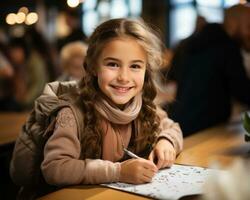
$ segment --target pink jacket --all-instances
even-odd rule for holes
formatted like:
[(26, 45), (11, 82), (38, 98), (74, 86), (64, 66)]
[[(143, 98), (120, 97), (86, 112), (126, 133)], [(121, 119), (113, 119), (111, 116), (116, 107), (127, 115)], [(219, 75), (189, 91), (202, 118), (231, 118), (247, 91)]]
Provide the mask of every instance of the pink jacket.
[[(67, 185), (92, 184), (115, 182), (119, 180), (120, 172), (120, 162), (118, 162), (123, 156), (123, 154), (115, 151), (108, 151), (114, 154), (113, 159), (105, 158), (104, 154), (101, 159), (88, 159), (82, 160), (80, 159), (81, 151), (81, 146), (77, 130), (76, 120), (70, 108), (63, 108), (58, 115), (56, 127), (54, 132), (47, 142), (44, 149), (44, 159), (41, 165), (41, 169), (46, 182), (52, 185), (62, 186)], [(157, 109), (157, 113), (161, 120), (160, 125), (161, 131), (158, 137), (165, 137), (172, 142), (177, 154), (182, 150), (183, 142), (182, 132), (178, 124), (169, 119), (164, 111), (160, 109)], [(131, 133), (131, 123), (124, 128), (124, 124), (119, 132), (125, 129), (129, 134), (123, 134), (126, 147), (128, 145)], [(109, 130), (115, 133), (113, 139), (117, 145), (117, 149), (121, 149), (118, 134), (115, 130)], [(107, 152), (105, 149), (107, 145), (103, 144), (102, 151)], [(105, 142), (105, 137), (103, 141)]]

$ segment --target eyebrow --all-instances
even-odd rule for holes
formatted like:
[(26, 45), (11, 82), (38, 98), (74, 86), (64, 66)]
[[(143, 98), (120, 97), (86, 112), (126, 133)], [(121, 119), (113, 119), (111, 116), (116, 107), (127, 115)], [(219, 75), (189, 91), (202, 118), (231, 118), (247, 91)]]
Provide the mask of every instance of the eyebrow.
[[(116, 58), (111, 57), (107, 57), (103, 59), (105, 60), (103, 61), (109, 60), (113, 60), (119, 62), (120, 60)], [(134, 62), (139, 62), (143, 64), (144, 64), (144, 61), (140, 60), (133, 60), (130, 62), (136, 63)]]

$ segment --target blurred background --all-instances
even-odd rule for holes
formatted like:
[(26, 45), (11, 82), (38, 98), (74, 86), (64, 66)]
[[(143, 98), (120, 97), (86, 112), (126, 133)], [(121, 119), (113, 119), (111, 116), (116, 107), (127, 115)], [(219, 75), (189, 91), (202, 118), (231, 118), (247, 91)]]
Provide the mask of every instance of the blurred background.
[(127, 17), (141, 17), (159, 27), (164, 34), (167, 46), (171, 47), (180, 40), (190, 35), (194, 31), (197, 16), (203, 16), (209, 22), (221, 22), (223, 19), (223, 9), (238, 3), (245, 3), (246, 0), (165, 0), (156, 0), (152, 1), (148, 0), (62, 0), (58, 1), (54, 0), (23, 0), (21, 1), (11, 0), (0, 2), (0, 15), (1, 37), (7, 34), (10, 36), (21, 36), (29, 26), (35, 26), (38, 31), (51, 43), (56, 43), (57, 39), (66, 36), (73, 30), (67, 22), (67, 12), (78, 16), (81, 29), (86, 36), (90, 35), (96, 25), (110, 18)]
[[(82, 69), (82, 62), (86, 53), (87, 43), (87, 39), (97, 25), (106, 20), (113, 18), (127, 17), (138, 18), (142, 18), (153, 26), (161, 31), (163, 40), (166, 46), (165, 66), (167, 66), (172, 57), (172, 51), (178, 44), (182, 40), (188, 37), (193, 33), (200, 30), (207, 23), (213, 22), (220, 23), (223, 21), (223, 15), (224, 9), (239, 3), (245, 4), (247, 0), (134, 0), (24, 0), (20, 1), (16, 0), (2, 0), (0, 3), (0, 199), (14, 199), (18, 188), (11, 183), (8, 173), (9, 163), (15, 139), (20, 129), (33, 105), (34, 100), (40, 95), (46, 83), (56, 80), (75, 80), (80, 79), (84, 72), (80, 72)], [(168, 102), (174, 98), (163, 93), (164, 98), (158, 99), (160, 104), (162, 100)], [(250, 57), (246, 55), (247, 63), (249, 63)], [(168, 90), (171, 91), (171, 84)], [(70, 69), (66, 66), (72, 66)]]
[[(167, 48), (165, 60), (167, 64), (171, 58), (171, 49), (175, 47), (179, 41), (190, 36), (193, 32), (198, 30), (208, 22), (214, 22), (221, 23), (223, 20), (223, 13), (224, 9), (238, 3), (246, 3), (246, 0), (158, 0), (151, 1), (149, 0), (62, 0), (58, 1), (54, 0), (23, 0), (21, 1), (11, 0), (0, 2), (0, 54), (1, 58), (0, 69), (0, 111), (19, 111), (28, 110), (32, 108), (34, 100), (41, 92), (46, 82), (57, 80), (67, 80), (75, 78), (68, 76), (64, 73), (71, 73), (70, 69), (65, 69), (61, 53), (63, 47), (68, 43), (75, 41), (86, 42), (87, 38), (98, 24), (108, 19), (113, 18), (125, 17), (142, 18), (147, 22), (151, 24), (162, 32), (162, 38)], [(75, 70), (79, 64), (79, 55), (75, 55), (70, 59)], [(60, 78), (65, 76), (71, 78)]]

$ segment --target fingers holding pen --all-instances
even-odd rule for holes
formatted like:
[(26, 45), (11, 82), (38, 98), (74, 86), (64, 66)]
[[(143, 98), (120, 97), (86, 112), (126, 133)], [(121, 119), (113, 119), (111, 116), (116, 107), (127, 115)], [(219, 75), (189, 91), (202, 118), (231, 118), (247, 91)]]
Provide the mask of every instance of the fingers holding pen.
[(147, 170), (151, 171), (155, 173), (159, 172), (158, 171), (158, 170), (157, 166), (154, 164), (155, 163), (149, 160), (143, 159), (138, 159), (143, 163), (143, 167)]
[(144, 182), (151, 182), (153, 177), (154, 177), (154, 175), (158, 172), (158, 168), (157, 167), (153, 162), (149, 161), (150, 162), (145, 163), (144, 167), (143, 165), (144, 169), (142, 171), (144, 180), (146, 181)]
[(138, 184), (149, 182), (151, 182), (152, 179), (158, 170), (155, 164), (152, 162), (148, 160), (141, 158), (137, 159), (132, 159), (122, 162), (121, 164), (120, 181), (123, 182), (129, 183)]
[(140, 159), (140, 163), (142, 168), (140, 169), (140, 173), (139, 175), (140, 179), (140, 183), (144, 183), (151, 182), (153, 177), (154, 177), (154, 176), (158, 171), (158, 169), (154, 163), (148, 160), (142, 159)]

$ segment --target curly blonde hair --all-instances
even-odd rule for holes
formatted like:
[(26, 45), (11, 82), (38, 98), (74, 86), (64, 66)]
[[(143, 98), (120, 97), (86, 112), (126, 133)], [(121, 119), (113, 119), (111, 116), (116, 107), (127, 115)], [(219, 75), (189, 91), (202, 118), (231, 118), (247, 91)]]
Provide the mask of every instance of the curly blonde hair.
[(130, 37), (136, 40), (143, 48), (146, 52), (147, 56), (147, 64), (143, 89), (142, 94), (142, 107), (137, 119), (135, 120), (140, 124), (141, 138), (135, 138), (134, 145), (136, 152), (140, 153), (155, 142), (156, 135), (159, 130), (159, 120), (156, 114), (156, 107), (153, 102), (153, 101), (156, 96), (156, 89), (153, 80), (153, 75), (156, 70), (162, 63), (162, 54), (163, 44), (155, 32), (141, 20), (126, 19), (122, 18), (120, 19), (113, 19), (105, 22), (98, 26), (88, 40), (88, 49), (84, 64), (86, 75), (82, 80), (79, 87), (80, 88), (81, 98), (84, 99), (83, 106), (85, 117), (84, 123), (86, 136), (82, 142), (82, 153), (86, 155), (100, 155), (101, 151), (102, 131), (99, 124), (100, 120), (100, 116), (95, 109), (94, 102), (99, 93), (99, 89), (96, 76), (94, 76), (96, 69), (95, 68), (97, 65), (96, 61), (106, 43), (115, 38), (120, 37)]

